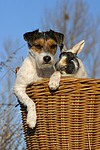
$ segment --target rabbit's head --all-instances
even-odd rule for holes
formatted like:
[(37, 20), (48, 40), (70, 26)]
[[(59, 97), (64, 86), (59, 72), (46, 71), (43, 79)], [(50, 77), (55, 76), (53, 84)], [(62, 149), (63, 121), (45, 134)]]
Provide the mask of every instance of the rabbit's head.
[(77, 54), (79, 54), (82, 50), (84, 46), (85, 42), (84, 40), (75, 45), (72, 49), (68, 50), (66, 49), (65, 45), (61, 45), (60, 50), (61, 48), (61, 53), (59, 57), (59, 59), (56, 63), (55, 66), (55, 70), (60, 72), (62, 76), (70, 76), (80, 78), (86, 78), (87, 76), (87, 74), (84, 66), (82, 62), (77, 56)]

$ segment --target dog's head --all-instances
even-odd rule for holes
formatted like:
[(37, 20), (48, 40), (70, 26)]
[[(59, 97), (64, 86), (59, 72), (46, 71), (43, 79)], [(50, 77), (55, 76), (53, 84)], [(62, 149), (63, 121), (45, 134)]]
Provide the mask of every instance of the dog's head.
[(41, 68), (45, 68), (53, 66), (56, 60), (54, 56), (57, 50), (57, 46), (60, 46), (62, 43), (64, 39), (64, 35), (62, 33), (56, 32), (52, 30), (44, 32), (39, 32), (39, 30), (36, 30), (32, 32), (28, 32), (23, 35), (25, 40), (26, 40), (28, 44), (29, 50), (30, 55), (32, 55), (36, 61), (38, 67)]
[(55, 66), (55, 70), (57, 71), (61, 71), (59, 72), (63, 75), (61, 76), (69, 76), (78, 77), (80, 78), (85, 77), (87, 76), (84, 66), (82, 62), (77, 56), (77, 54), (79, 54), (82, 50), (84, 46), (85, 42), (84, 40), (80, 42), (71, 49), (69, 50), (66, 49), (65, 45), (61, 45), (61, 53), (59, 57), (59, 59), (56, 63)]

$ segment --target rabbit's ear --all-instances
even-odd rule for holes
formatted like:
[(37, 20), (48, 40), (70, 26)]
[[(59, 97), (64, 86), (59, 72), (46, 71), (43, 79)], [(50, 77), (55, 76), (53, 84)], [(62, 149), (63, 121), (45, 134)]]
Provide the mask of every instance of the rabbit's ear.
[(80, 53), (82, 50), (84, 46), (85, 42), (83, 39), (82, 41), (77, 44), (72, 48), (71, 52), (76, 54), (76, 55)]

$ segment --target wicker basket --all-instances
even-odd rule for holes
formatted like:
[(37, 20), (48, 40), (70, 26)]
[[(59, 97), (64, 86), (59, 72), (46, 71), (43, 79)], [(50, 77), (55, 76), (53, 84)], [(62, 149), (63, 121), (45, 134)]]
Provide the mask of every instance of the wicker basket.
[(21, 104), (22, 116), (23, 123), (27, 148), (29, 150), (80, 150), (78, 149), (85, 150), (100, 150), (100, 80), (98, 79), (87, 79), (67, 78), (62, 78), (60, 84), (59, 89), (53, 93), (50, 92), (48, 86), (49, 79), (42, 80), (42, 81), (31, 85), (27, 88), (26, 92), (29, 96), (35, 103), (36, 104), (37, 118), (37, 124), (36, 128), (32, 130), (32, 129), (28, 128), (27, 124), (26, 123), (26, 116), (27, 112), (25, 107)]

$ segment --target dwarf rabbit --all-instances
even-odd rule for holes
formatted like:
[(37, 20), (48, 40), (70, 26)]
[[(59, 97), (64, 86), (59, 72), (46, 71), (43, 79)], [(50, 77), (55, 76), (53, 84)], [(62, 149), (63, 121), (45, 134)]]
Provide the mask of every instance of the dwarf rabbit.
[(84, 78), (88, 77), (87, 76), (87, 74), (84, 66), (82, 62), (77, 56), (77, 54), (79, 54), (82, 50), (84, 46), (85, 42), (83, 39), (82, 41), (75, 45), (72, 49), (68, 50), (66, 49), (65, 45), (61, 45), (60, 47), (61, 53), (59, 57), (59, 59), (56, 63), (54, 67), (55, 68), (55, 72), (52, 75), (50, 79), (49, 86), (51, 90), (56, 90), (59, 86), (60, 78), (61, 76), (68, 77)]

